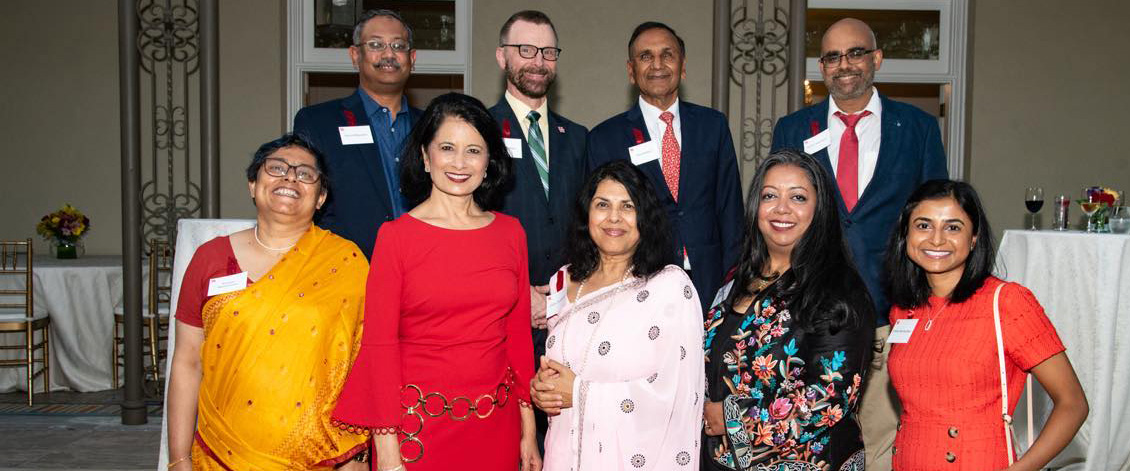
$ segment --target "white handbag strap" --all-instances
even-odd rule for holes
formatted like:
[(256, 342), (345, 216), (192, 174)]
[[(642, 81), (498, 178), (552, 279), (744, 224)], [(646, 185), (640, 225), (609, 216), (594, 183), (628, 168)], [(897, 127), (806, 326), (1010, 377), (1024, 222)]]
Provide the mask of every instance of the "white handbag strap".
[[(999, 298), (1001, 290), (1006, 283), (1002, 283), (995, 289), (993, 306), (994, 314), (995, 332), (999, 366), (1002, 402), (1002, 417), (1006, 442), (1006, 448), (1009, 466), (1014, 463), (1014, 448), (1012, 442), (1012, 418), (1008, 412), (1008, 393), (1007, 376), (999, 304)], [(1033, 428), (1032, 393), (1031, 376), (1026, 374), (1026, 398), (1028, 447), (1033, 444)]]

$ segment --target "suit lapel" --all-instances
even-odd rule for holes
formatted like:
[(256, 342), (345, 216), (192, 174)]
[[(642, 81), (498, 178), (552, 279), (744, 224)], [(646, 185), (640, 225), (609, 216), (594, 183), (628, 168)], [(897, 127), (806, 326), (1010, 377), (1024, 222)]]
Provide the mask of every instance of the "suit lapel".
[[(658, 159), (636, 166), (642, 171), (651, 178), (653, 183), (660, 194), (658, 195), (665, 204), (668, 202), (675, 204), (668, 186), (662, 172), (662, 168)], [(641, 131), (644, 137), (644, 143), (656, 139), (651, 136), (645, 123), (638, 102), (628, 112), (626, 117), (632, 127)], [(630, 143), (628, 146), (637, 145), (632, 135), (634, 132), (629, 128), (627, 137)], [(661, 159), (662, 151), (661, 142), (656, 141), (655, 145)]]
[[(357, 158), (362, 161), (374, 186), (377, 190), (379, 204), (384, 206), (386, 214), (392, 214), (392, 203), (389, 199), (389, 191), (383, 167), (380, 161), (381, 157), (379, 146), (375, 143), (376, 136), (374, 136), (374, 143), (346, 146), (353, 148), (357, 154)], [(342, 100), (343, 110), (347, 110), (355, 116), (358, 125), (371, 126), (370, 122), (359, 94), (362, 93), (359, 89), (356, 93)]]
[[(510, 120), (511, 138), (521, 139), (522, 145), (522, 159), (512, 159), (515, 177), (531, 183), (533, 188), (541, 189), (540, 177), (526, 137), (522, 131), (521, 123), (510, 106), (505, 97), (498, 101), (504, 111), (504, 120)], [(536, 191), (542, 204), (548, 205), (548, 200), (544, 191)], [(550, 166), (550, 192), (553, 192), (553, 170)]]
[(555, 208), (562, 200), (570, 200), (572, 195), (567, 194), (569, 190), (565, 184), (569, 179), (574, 163), (567, 161), (567, 156), (575, 154), (565, 151), (565, 146), (568, 142), (564, 133), (560, 131), (566, 129), (558, 120), (554, 113), (548, 111), (548, 148), (550, 153), (549, 180), (549, 201), (546, 203)]
[(692, 160), (701, 147), (703, 140), (701, 122), (697, 115), (697, 110), (680, 101), (679, 119), (681, 128), (682, 142), (680, 146), (680, 157), (679, 188), (686, 188), (688, 182), (694, 180), (696, 176), (687, 176), (699, 168)]
[(875, 193), (881, 190), (880, 182), (887, 177), (898, 157), (897, 152), (901, 147), (901, 139), (903, 133), (899, 132), (902, 116), (891, 106), (885, 96), (880, 95), (880, 99), (883, 105), (881, 115), (881, 133), (879, 154), (875, 169), (871, 179), (861, 196), (856, 207), (858, 208), (873, 199)]

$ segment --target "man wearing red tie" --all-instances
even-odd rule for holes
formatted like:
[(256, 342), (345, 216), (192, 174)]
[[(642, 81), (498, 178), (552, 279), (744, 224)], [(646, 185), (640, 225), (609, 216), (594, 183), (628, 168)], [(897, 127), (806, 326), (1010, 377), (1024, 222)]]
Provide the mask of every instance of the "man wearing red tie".
[(861, 21), (847, 17), (833, 24), (824, 34), (821, 45), (820, 69), (830, 96), (828, 100), (781, 118), (774, 129), (772, 149), (796, 148), (812, 155), (835, 174), (839, 188), (840, 214), (845, 236), (853, 254), (854, 261), (876, 305), (879, 323), (876, 333), (876, 352), (859, 412), (867, 454), (867, 470), (890, 470), (892, 448), (898, 417), (897, 399), (890, 388), (886, 367), (889, 305), (883, 294), (880, 280), (885, 249), (892, 229), (907, 198), (916, 187), (926, 180), (949, 178), (937, 120), (914, 106), (892, 100), (878, 93), (873, 86), (875, 72), (880, 68), (883, 56), (871, 29)]
[(721, 112), (679, 100), (679, 86), (685, 75), (685, 44), (669, 26), (656, 22), (645, 22), (635, 29), (629, 40), (627, 68), (629, 82), (640, 90), (638, 102), (627, 111), (608, 119), (591, 130), (588, 140), (588, 171), (615, 159), (631, 160), (649, 179), (675, 230), (671, 261), (687, 270), (705, 308), (720, 286), (723, 276), (736, 262), (743, 236), (743, 213), (736, 156), (727, 120)]

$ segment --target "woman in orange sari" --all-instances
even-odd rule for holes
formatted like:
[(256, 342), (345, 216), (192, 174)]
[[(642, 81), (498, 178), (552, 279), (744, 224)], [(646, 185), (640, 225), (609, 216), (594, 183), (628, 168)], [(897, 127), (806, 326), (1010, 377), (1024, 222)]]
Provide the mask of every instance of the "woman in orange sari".
[(357, 351), (361, 335), (367, 260), (353, 243), (312, 225), (313, 214), (324, 202), (328, 192), (320, 153), (300, 136), (288, 135), (260, 147), (248, 169), (248, 186), (258, 214), (256, 227), (209, 241), (197, 249), (185, 273), (177, 308), (176, 342), (168, 396), (170, 470), (367, 469), (366, 437), (338, 429), (329, 422), (337, 397)]

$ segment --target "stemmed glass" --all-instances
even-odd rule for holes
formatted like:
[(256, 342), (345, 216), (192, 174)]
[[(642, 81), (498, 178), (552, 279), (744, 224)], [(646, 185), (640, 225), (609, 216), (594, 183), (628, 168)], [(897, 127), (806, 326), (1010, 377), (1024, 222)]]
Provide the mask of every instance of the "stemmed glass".
[(1037, 214), (1042, 208), (1044, 201), (1043, 189), (1040, 187), (1027, 187), (1025, 195), (1025, 206), (1030, 214), (1031, 224), (1028, 230), (1038, 230), (1037, 223), (1036, 225)]
[(1098, 232), (1096, 222), (1094, 219), (1094, 215), (1100, 208), (1102, 204), (1094, 198), (1093, 194), (1089, 188), (1083, 188), (1082, 197), (1079, 201), (1081, 209), (1087, 216), (1087, 223), (1086, 232)]

